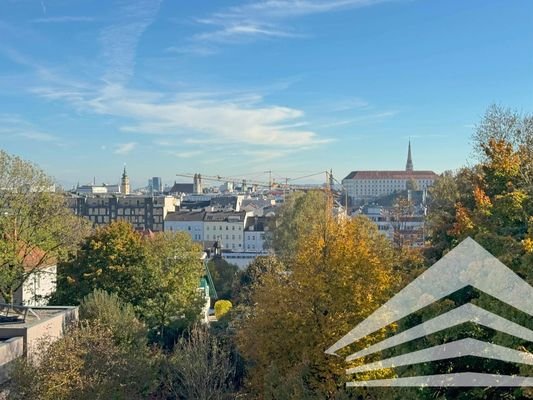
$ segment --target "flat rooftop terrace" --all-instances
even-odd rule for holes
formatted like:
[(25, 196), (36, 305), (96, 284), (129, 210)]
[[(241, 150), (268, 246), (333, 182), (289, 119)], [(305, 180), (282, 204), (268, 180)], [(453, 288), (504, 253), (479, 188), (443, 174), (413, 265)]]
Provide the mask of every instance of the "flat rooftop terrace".
[(0, 339), (8, 339), (15, 336), (26, 336), (28, 332), (53, 324), (67, 325), (72, 321), (77, 319), (77, 307), (70, 306), (64, 307), (56, 306), (46, 307), (34, 307), (16, 306), (0, 303)]

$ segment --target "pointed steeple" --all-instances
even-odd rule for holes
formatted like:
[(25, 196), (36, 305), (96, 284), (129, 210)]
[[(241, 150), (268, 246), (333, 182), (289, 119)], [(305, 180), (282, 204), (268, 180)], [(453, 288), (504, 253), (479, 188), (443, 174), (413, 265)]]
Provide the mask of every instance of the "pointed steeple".
[(408, 154), (406, 166), (406, 171), (410, 171), (409, 172), (413, 171), (413, 165), (411, 151), (411, 144), (409, 139), (408, 152)]
[(121, 193), (124, 194), (130, 194), (130, 185), (129, 178), (126, 171), (126, 167), (124, 164), (124, 168), (121, 181)]

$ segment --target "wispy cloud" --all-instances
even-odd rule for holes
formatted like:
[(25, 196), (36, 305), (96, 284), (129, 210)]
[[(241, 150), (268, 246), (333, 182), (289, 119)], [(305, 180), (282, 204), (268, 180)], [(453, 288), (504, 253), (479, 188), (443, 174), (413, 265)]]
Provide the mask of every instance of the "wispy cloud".
[(248, 23), (244, 24), (240, 24), (226, 25), (221, 29), (200, 33), (192, 37), (193, 41), (202, 42), (208, 42), (229, 43), (241, 40), (246, 37), (251, 39), (259, 37), (284, 38), (293, 38), (304, 37), (304, 35), (293, 32), (282, 30), (278, 28), (269, 27), (264, 24), (252, 23)]
[(135, 63), (137, 45), (140, 38), (144, 32), (152, 23), (156, 17), (160, 8), (161, 0), (122, 0), (117, 8), (117, 22), (103, 29), (100, 35), (103, 51), (103, 57), (107, 63), (107, 70), (103, 78), (106, 81), (114, 83), (125, 83), (133, 74)]
[(116, 154), (122, 155), (126, 155), (133, 151), (137, 145), (137, 143), (135, 142), (130, 142), (126, 143), (123, 143), (116, 145), (116, 148), (114, 152)]
[(86, 16), (57, 16), (55, 17), (46, 17), (33, 19), (31, 22), (36, 23), (62, 23), (83, 22), (92, 22), (96, 20), (92, 17)]
[(194, 150), (196, 151), (176, 152), (169, 151), (165, 152), (165, 153), (175, 157), (184, 159), (188, 159), (199, 156), (205, 153), (204, 151), (198, 150)]
[(102, 112), (124, 116), (136, 121), (136, 124), (126, 125), (121, 128), (125, 132), (189, 136), (194, 133), (202, 135), (201, 139), (217, 139), (223, 142), (246, 143), (261, 146), (275, 145), (286, 147), (323, 143), (328, 141), (320, 138), (314, 131), (292, 128), (288, 125), (304, 117), (303, 111), (287, 107), (262, 105), (263, 104), (244, 104), (238, 101), (219, 102), (215, 100), (209, 100), (167, 101), (155, 103), (132, 98), (126, 95), (120, 98), (105, 100), (99, 104)]
[(192, 37), (192, 41), (201, 42), (215, 42), (230, 43), (257, 38), (284, 38), (305, 37), (309, 35), (294, 31), (294, 28), (287, 26), (286, 20), (293, 18), (309, 15), (336, 11), (344, 9), (366, 7), (386, 2), (400, 0), (257, 0), (246, 4), (227, 8), (203, 18), (195, 19), (198, 24), (215, 28), (205, 32), (199, 33)]

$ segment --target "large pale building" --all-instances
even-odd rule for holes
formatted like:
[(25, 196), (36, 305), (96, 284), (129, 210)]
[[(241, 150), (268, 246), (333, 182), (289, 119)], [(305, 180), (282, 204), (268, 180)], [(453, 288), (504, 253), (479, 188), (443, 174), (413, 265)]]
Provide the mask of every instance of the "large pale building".
[(124, 220), (129, 222), (138, 230), (164, 231), (164, 219), (169, 212), (174, 212), (179, 204), (179, 200), (171, 196), (159, 195), (160, 196), (138, 195), (112, 195), (74, 196), (67, 198), (70, 207), (76, 214), (85, 217), (91, 221), (96, 225), (105, 225), (118, 220)]
[(409, 141), (408, 152), (408, 156), (405, 170), (391, 171), (376, 170), (364, 171), (353, 171), (343, 179), (342, 183), (346, 191), (351, 204), (355, 204), (364, 201), (372, 200), (380, 197), (407, 190), (409, 181), (414, 182), (419, 190), (423, 190), (433, 185), (438, 176), (435, 172), (427, 170), (418, 171), (414, 170), (411, 152), (411, 145)]

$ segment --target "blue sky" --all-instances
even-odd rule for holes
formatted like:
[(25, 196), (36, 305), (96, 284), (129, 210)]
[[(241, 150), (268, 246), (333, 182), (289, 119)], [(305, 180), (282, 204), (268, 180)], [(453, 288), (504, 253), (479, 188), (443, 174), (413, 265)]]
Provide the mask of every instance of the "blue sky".
[(134, 185), (144, 185), (150, 176), (162, 176), (165, 184), (175, 180), (175, 173), (196, 172), (211, 175), (248, 176), (266, 180), (265, 170), (273, 170), (276, 177), (294, 177), (332, 168), (338, 180), (355, 169), (404, 169), (407, 143), (411, 136), (415, 169), (451, 170), (469, 162), (471, 131), (491, 102), (530, 112), (533, 105), (533, 1), (480, 0), (224, 0), (118, 0), (1, 0), (0, 5), (0, 148), (37, 163), (66, 186), (92, 181), (116, 183), (125, 162)]

